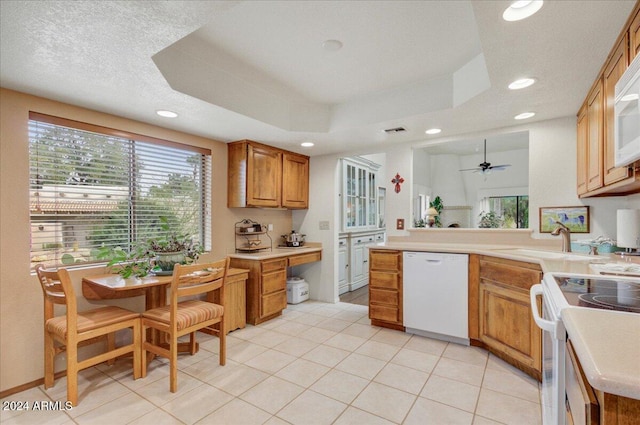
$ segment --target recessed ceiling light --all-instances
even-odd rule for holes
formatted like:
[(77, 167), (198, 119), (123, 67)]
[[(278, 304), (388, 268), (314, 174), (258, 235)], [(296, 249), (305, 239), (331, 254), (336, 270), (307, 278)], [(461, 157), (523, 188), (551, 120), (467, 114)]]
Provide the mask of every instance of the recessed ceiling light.
[(330, 39), (323, 42), (322, 45), (323, 48), (328, 51), (336, 51), (340, 50), (343, 46), (343, 44), (340, 40)]
[(166, 110), (157, 110), (156, 113), (160, 116), (170, 118), (174, 118), (178, 117), (178, 114), (172, 111)]
[(532, 117), (536, 115), (535, 114), (534, 112), (524, 112), (526, 113), (522, 113), (515, 116), (514, 119), (519, 120), (527, 119)]
[(442, 130), (438, 128), (432, 128), (425, 131), (425, 133), (429, 135), (432, 135), (440, 133)]
[(632, 93), (624, 96), (619, 100), (626, 102), (637, 100), (640, 98), (640, 95)]
[(533, 78), (524, 78), (516, 80), (509, 84), (508, 88), (512, 90), (516, 90), (525, 88), (531, 86), (537, 81)]
[(543, 4), (543, 0), (518, 0), (513, 2), (503, 13), (503, 19), (507, 21), (516, 21), (524, 19), (529, 17), (539, 11)]
[(302, 142), (301, 145), (303, 147), (310, 147), (314, 146), (314, 143), (312, 142)]

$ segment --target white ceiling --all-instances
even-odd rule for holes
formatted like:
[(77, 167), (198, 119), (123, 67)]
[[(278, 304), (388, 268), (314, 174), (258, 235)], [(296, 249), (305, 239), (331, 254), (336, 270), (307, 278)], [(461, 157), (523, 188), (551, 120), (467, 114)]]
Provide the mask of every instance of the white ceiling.
[[(395, 143), (422, 143), (430, 138), (423, 131), (434, 126), (444, 129), (437, 139), (517, 125), (512, 116), (525, 111), (537, 112), (533, 122), (575, 114), (635, 3), (631, 0), (548, 1), (535, 16), (520, 22), (504, 22), (500, 16), (510, 1), (124, 1), (5, 1), (0, 2), (0, 84), (4, 87), (227, 142), (247, 138), (311, 155), (344, 152), (373, 153)], [(521, 76), (535, 76), (538, 84), (514, 93), (505, 86)], [(322, 41), (338, 38), (345, 46), (334, 53), (322, 49)], [(169, 120), (155, 116), (157, 108), (178, 111), (180, 118)], [(401, 126), (408, 131), (389, 135), (381, 130)], [(300, 148), (300, 141), (315, 141), (313, 149)]]

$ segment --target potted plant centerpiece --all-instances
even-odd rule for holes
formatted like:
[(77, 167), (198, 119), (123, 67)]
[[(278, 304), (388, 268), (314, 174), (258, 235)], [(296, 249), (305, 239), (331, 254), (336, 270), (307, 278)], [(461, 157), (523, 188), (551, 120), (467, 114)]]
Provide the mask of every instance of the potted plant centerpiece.
[(171, 275), (175, 264), (190, 264), (197, 260), (199, 256), (203, 251), (203, 247), (198, 241), (194, 241), (192, 237), (186, 234), (179, 234), (171, 230), (168, 221), (166, 217), (160, 217), (161, 227), (165, 234), (161, 237), (148, 240), (146, 244), (149, 256), (155, 259), (155, 265), (152, 271), (158, 275)]
[(98, 250), (97, 259), (109, 260), (107, 266), (110, 270), (119, 274), (125, 279), (131, 277), (138, 278), (145, 277), (151, 272), (157, 275), (171, 275), (175, 264), (190, 264), (197, 260), (200, 254), (204, 251), (202, 245), (187, 234), (182, 234), (172, 231), (166, 217), (160, 217), (161, 227), (164, 235), (138, 243), (128, 252), (120, 247), (103, 247)]

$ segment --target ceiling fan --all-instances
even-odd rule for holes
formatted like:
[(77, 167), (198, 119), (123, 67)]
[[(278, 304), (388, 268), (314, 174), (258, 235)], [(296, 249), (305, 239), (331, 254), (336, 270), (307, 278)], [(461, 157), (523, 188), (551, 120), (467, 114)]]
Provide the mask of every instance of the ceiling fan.
[(484, 161), (478, 165), (479, 166), (475, 168), (465, 169), (458, 170), (461, 171), (472, 171), (475, 173), (479, 173), (485, 175), (490, 173), (493, 171), (502, 171), (511, 166), (511, 164), (507, 164), (499, 165), (492, 166), (491, 163), (487, 162), (486, 153), (486, 139), (484, 139)]

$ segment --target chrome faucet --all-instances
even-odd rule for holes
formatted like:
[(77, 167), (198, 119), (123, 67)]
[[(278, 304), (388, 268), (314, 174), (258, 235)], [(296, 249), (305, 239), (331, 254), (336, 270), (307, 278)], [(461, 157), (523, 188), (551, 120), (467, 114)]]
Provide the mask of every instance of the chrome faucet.
[(551, 233), (551, 235), (555, 236), (562, 235), (562, 252), (571, 252), (571, 248), (570, 229), (566, 226), (560, 222), (556, 220), (555, 223), (559, 225)]

